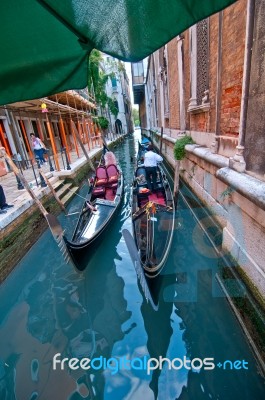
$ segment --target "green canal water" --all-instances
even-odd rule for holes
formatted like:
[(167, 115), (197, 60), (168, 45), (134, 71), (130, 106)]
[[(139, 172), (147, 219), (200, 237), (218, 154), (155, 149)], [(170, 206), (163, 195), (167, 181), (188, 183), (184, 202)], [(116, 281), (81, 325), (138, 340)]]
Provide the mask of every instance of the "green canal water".
[[(160, 283), (160, 300), (158, 310), (154, 311), (144, 299), (121, 232), (125, 228), (130, 230), (130, 187), (133, 171), (131, 157), (135, 157), (137, 146), (136, 136), (131, 136), (116, 150), (125, 178), (125, 192), (123, 204), (119, 215), (98, 247), (83, 274), (78, 273), (65, 263), (48, 229), (0, 287), (0, 400), (77, 400), (82, 399), (129, 400), (170, 400), (179, 399), (183, 400), (224, 399), (261, 400), (265, 398), (265, 383), (256, 360), (241, 327), (215, 278), (219, 263), (216, 253), (190, 210), (180, 197), (176, 217), (176, 226), (171, 250)], [(68, 236), (74, 228), (76, 216), (71, 217), (59, 216)], [(83, 199), (76, 197), (68, 207), (70, 213), (78, 211)], [(72, 359), (71, 369), (66, 362), (63, 366), (58, 362), (64, 358)], [(87, 191), (85, 185), (80, 191), (81, 196)], [(83, 361), (82, 368), (77, 363), (77, 359)], [(54, 363), (56, 353), (58, 363)]]

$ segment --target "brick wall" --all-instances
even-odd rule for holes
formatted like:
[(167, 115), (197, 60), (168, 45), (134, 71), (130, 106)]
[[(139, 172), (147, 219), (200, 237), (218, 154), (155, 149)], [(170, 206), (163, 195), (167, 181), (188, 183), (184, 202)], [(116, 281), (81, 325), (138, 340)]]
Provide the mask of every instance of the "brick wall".
[(242, 83), (244, 59), (245, 37), (246, 15), (246, 10), (247, 0), (241, 0), (233, 5), (224, 10), (223, 16), (223, 51), (222, 74), (221, 121), (221, 134), (233, 136), (238, 135), (239, 127), (240, 109), (241, 101)]
[[(244, 58), (245, 44), (246, 10), (247, 0), (240, 0), (223, 11), (222, 55), (221, 93), (220, 106), (220, 130), (219, 134), (230, 136), (232, 139), (238, 136), (239, 126)], [(216, 103), (217, 81), (218, 47), (219, 23), (219, 14), (209, 17), (209, 89), (210, 111), (200, 112), (193, 114), (187, 112), (191, 95), (190, 80), (190, 47), (189, 29), (183, 33), (184, 69), (184, 92), (186, 116), (186, 129), (199, 132), (206, 132), (215, 133), (216, 125)], [(169, 97), (169, 114), (168, 127), (172, 129), (180, 129), (180, 113), (179, 90), (177, 40), (176, 38), (169, 42), (167, 46), (168, 54), (168, 75)], [(159, 76), (159, 57), (162, 58), (163, 48), (155, 52), (157, 94), (158, 126), (162, 126), (161, 115), (160, 83)]]

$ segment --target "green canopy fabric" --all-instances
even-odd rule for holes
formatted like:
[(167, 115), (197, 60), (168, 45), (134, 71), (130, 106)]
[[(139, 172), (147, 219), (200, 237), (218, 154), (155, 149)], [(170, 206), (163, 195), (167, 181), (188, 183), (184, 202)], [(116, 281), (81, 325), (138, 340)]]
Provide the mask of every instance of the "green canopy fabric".
[(1, 57), (0, 68), (0, 104), (8, 104), (12, 102), (38, 98), (70, 89), (80, 89), (87, 86), (87, 75), (88, 71), (87, 62), (91, 50), (95, 48), (122, 60), (134, 62), (143, 59), (193, 24), (210, 15), (217, 12), (235, 2), (237, 0), (1, 0), (0, 5), (0, 44)]

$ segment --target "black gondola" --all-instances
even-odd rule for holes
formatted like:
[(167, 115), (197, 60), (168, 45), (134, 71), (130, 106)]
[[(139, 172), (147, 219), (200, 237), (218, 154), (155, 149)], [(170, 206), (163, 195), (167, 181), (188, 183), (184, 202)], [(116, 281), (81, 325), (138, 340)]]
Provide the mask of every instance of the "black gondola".
[[(120, 167), (115, 163), (111, 163), (106, 165), (99, 165), (96, 169), (95, 176), (90, 180), (90, 184), (88, 192), (82, 208), (71, 241), (64, 236), (64, 240), (71, 257), (77, 269), (81, 271), (86, 268), (89, 257), (102, 237), (102, 235), (110, 224), (116, 214), (118, 209), (121, 204), (123, 191), (123, 176)], [(112, 152), (106, 152), (105, 157), (110, 154), (110, 158), (116, 158)]]
[(170, 248), (173, 236), (174, 226), (175, 207), (172, 192), (166, 175), (161, 165), (157, 167), (156, 187), (150, 192), (147, 185), (145, 169), (142, 160), (146, 147), (146, 143), (139, 145), (138, 160), (132, 190), (132, 222), (133, 238), (127, 230), (123, 230), (124, 237), (146, 298), (152, 305), (155, 309), (158, 304), (159, 276), (165, 264)]

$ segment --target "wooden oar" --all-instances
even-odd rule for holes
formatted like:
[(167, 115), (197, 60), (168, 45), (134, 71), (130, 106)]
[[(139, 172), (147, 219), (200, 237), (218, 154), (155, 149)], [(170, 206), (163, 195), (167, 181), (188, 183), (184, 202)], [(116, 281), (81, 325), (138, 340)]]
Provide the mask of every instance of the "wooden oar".
[(145, 297), (148, 303), (149, 301), (151, 305), (154, 310), (158, 310), (158, 306), (155, 305), (151, 294), (149, 288), (147, 284), (145, 275), (141, 266), (141, 261), (136, 247), (135, 242), (131, 234), (127, 229), (123, 229), (122, 232), (124, 239), (130, 255), (131, 259), (133, 263), (141, 286)]
[(94, 171), (95, 171), (95, 168), (85, 148), (81, 138), (78, 131), (77, 130), (75, 125), (72, 120), (71, 123), (72, 121), (71, 125), (73, 129), (75, 132), (76, 137), (80, 146), (81, 147), (84, 154), (89, 164), (91, 169)]
[(58, 196), (55, 190), (52, 185), (48, 179), (40, 166), (38, 168), (39, 172), (42, 176), (46, 184), (47, 184), (51, 191), (53, 195), (60, 207), (64, 212), (66, 215), (67, 213), (66, 209), (64, 205)]
[(0, 152), (11, 166), (15, 175), (19, 178), (30, 195), (37, 205), (41, 212), (45, 218), (56, 241), (58, 241), (59, 238), (63, 236), (63, 230), (58, 220), (54, 215), (50, 214), (49, 214), (33, 191), (30, 187), (27, 181), (23, 175), (22, 175), (13, 161), (10, 156), (6, 154), (4, 148), (0, 148)]

